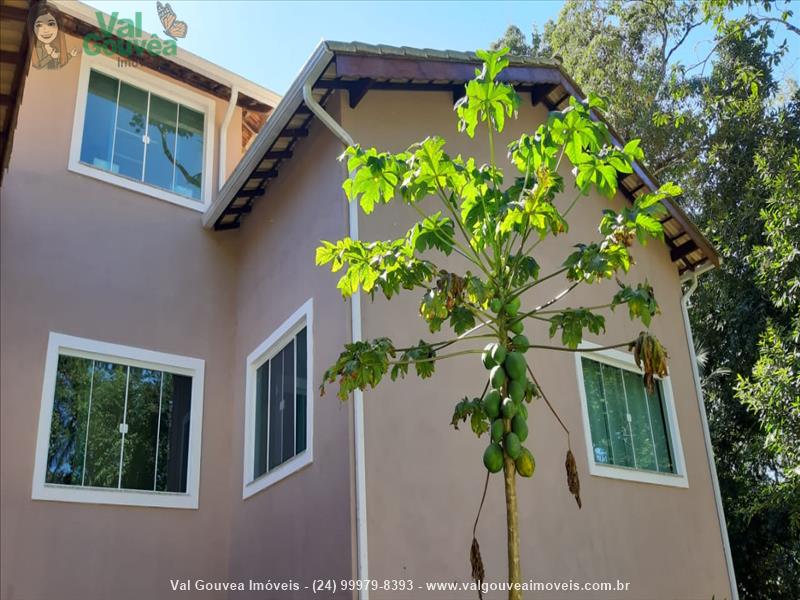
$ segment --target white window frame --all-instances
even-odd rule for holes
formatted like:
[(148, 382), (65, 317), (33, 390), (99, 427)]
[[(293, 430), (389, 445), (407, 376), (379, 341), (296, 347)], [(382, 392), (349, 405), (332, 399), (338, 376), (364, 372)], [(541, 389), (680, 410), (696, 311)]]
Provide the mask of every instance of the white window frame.
[[(595, 462), (588, 407), (582, 364), (583, 357), (621, 369), (633, 372), (641, 375), (641, 370), (636, 365), (632, 353), (611, 349), (606, 350), (575, 353), (575, 361), (581, 405), (589, 471), (590, 475), (643, 483), (688, 488), (688, 480), (670, 377), (660, 378), (665, 413), (675, 469), (675, 473), (662, 473), (618, 465), (602, 464)], [(587, 350), (599, 348), (598, 344), (584, 342), (578, 347)]]
[[(199, 505), (199, 488), (204, 378), (204, 360), (169, 354), (50, 332), (46, 357), (37, 438), (32, 493), (33, 500), (171, 508), (197, 509)], [(140, 368), (159, 370), (192, 377), (192, 387), (186, 493), (74, 486), (46, 482), (46, 474), (58, 362), (60, 354), (90, 359), (109, 361)]]
[[(313, 299), (309, 299), (247, 357), (245, 396), (245, 432), (244, 439), (243, 500), (272, 485), (309, 465), (313, 462), (313, 412), (315, 391), (313, 363)], [(257, 478), (253, 477), (254, 466), (256, 413), (257, 370), (286, 346), (304, 326), (306, 328), (307, 352), (306, 449)]]
[[(136, 68), (116, 66), (116, 60), (102, 55), (91, 56), (84, 53), (81, 58), (81, 62), (68, 166), (68, 170), (203, 213), (211, 203), (214, 147), (215, 101)], [(144, 90), (202, 113), (204, 115), (203, 168), (200, 199), (196, 200), (138, 181), (81, 162), (80, 158), (84, 127), (89, 80), (92, 69)]]

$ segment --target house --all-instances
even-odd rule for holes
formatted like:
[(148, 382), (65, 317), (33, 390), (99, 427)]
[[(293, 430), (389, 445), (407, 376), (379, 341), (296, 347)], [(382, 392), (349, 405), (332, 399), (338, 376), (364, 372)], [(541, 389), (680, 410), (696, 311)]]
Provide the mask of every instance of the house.
[[(431, 133), (446, 136), (452, 151), (487, 159), (488, 147), (456, 133), (452, 106), (478, 62), (472, 54), (322, 41), (283, 98), (185, 51), (120, 57), (121, 37), (103, 32), (94, 10), (77, 3), (57, 2), (65, 50), (85, 49), (64, 60), (34, 46), (25, 59), (41, 65), (18, 77), (8, 109), (17, 115), (0, 200), (2, 407), (2, 575), (2, 600), (85, 599), (312, 597), (314, 584), (339, 586), (342, 597), (473, 598), (474, 592), (426, 591), (425, 583), (470, 582), (468, 551), (483, 482), (482, 441), (448, 427), (455, 401), (483, 385), (484, 375), (467, 360), (442, 364), (434, 378), (382, 384), (345, 403), (318, 393), (322, 374), (347, 341), (384, 335), (413, 342), (426, 334), (414, 299), (341, 301), (334, 275), (313, 265), (318, 241), (351, 235), (380, 240), (408, 228), (416, 215), (391, 204), (366, 218), (344, 200), (345, 165), (337, 161), (346, 140), (397, 151)], [(719, 263), (716, 253), (678, 206), (669, 202), (665, 242), (637, 249), (633, 276), (652, 282), (663, 312), (651, 326), (670, 352), (671, 375), (647, 396), (626, 352), (530, 354), (571, 433), (585, 504), (578, 510), (563, 481), (564, 437), (543, 404), (532, 404), (530, 445), (538, 462), (535, 478), (519, 483), (523, 576), (550, 585), (536, 597), (625, 598), (729, 598), (737, 596), (686, 312), (686, 295), (699, 273)], [(517, 61), (504, 73), (523, 98), (519, 118), (503, 132), (503, 144), (535, 127), (579, 90), (557, 62)], [(501, 484), (492, 480), (478, 531), (489, 582), (505, 578), (505, 519)], [(544, 269), (558, 265), (574, 242), (592, 237), (605, 199), (592, 194), (574, 215), (569, 233), (538, 255)], [(611, 203), (618, 208), (655, 184), (638, 164)], [(624, 314), (609, 314), (609, 330), (628, 340), (640, 330)], [(24, 22), (37, 5), (19, 1), (2, 7), (3, 21)], [(574, 303), (589, 305), (612, 289), (604, 285), (576, 289)], [(589, 587), (574, 594), (553, 591), (554, 581)], [(382, 589), (412, 579), (416, 591)], [(357, 579), (373, 581), (368, 590), (352, 591)]]

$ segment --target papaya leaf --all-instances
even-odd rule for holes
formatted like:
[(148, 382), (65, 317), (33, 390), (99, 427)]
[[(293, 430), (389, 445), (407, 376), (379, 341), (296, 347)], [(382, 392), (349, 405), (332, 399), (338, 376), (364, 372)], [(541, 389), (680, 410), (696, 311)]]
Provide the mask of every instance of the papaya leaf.
[(577, 309), (567, 309), (553, 316), (550, 320), (551, 324), (549, 334), (552, 339), (560, 328), (561, 332), (561, 338), (562, 342), (567, 348), (576, 349), (582, 341), (584, 329), (588, 329), (591, 333), (598, 334), (605, 331), (605, 318), (601, 315), (597, 315), (584, 308)]
[(612, 300), (612, 310), (617, 306), (621, 304), (627, 304), (629, 311), (630, 318), (633, 319), (638, 317), (646, 327), (649, 327), (653, 316), (660, 313), (660, 309), (656, 301), (652, 287), (646, 280), (644, 284), (640, 283), (635, 288), (625, 285), (618, 281), (620, 289), (615, 295)]

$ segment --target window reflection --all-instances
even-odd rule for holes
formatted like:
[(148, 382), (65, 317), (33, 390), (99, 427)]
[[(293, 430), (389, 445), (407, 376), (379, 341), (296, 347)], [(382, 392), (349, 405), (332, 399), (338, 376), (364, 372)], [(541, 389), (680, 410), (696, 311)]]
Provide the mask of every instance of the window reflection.
[(191, 377), (160, 371), (70, 356), (59, 356), (48, 455), (46, 482), (66, 485), (178, 492), (186, 492), (191, 408)]
[(92, 69), (89, 80), (80, 157), (82, 163), (194, 199), (201, 200), (204, 150), (204, 133), (205, 117), (202, 113)]

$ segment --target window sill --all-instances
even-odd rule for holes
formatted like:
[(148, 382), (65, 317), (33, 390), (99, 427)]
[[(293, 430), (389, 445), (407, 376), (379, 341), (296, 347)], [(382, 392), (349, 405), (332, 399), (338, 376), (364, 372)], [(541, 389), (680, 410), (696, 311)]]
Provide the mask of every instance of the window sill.
[(202, 200), (196, 200), (154, 187), (132, 179), (93, 167), (81, 162), (70, 162), (68, 170), (72, 172), (86, 176), (126, 189), (152, 197), (199, 212), (204, 213), (208, 203)]
[(37, 500), (81, 503), (132, 506), (164, 508), (193, 509), (198, 509), (198, 499), (188, 494), (168, 492), (156, 492), (141, 490), (124, 490), (109, 488), (77, 487), (68, 485), (52, 484), (45, 483), (33, 490), (32, 499)]
[(684, 488), (688, 488), (688, 479), (685, 475), (653, 472), (640, 470), (626, 467), (606, 465), (590, 462), (589, 467), (589, 471), (592, 476), (602, 477), (627, 481), (650, 484)]
[(267, 488), (289, 476), (312, 464), (313, 458), (311, 451), (307, 449), (274, 469), (247, 483), (243, 487), (243, 500), (248, 498)]

